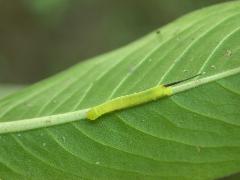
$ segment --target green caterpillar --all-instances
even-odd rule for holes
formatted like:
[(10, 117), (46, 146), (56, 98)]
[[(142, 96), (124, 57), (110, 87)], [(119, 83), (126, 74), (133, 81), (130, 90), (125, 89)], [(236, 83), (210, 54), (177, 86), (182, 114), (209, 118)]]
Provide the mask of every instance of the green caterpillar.
[(202, 74), (198, 74), (194, 76), (186, 79), (171, 83), (164, 85), (159, 85), (155, 87), (136, 93), (130, 94), (131, 95), (121, 96), (119, 97), (105, 102), (90, 109), (87, 113), (87, 119), (92, 120), (94, 120), (105, 114), (118, 110), (121, 110), (126, 108), (135, 106), (149, 102), (155, 100), (168, 96), (170, 96), (174, 93), (172, 87), (172, 86), (180, 83), (194, 78)]
[(100, 105), (94, 107), (89, 110), (87, 114), (87, 118), (90, 120), (94, 120), (103, 115), (104, 114), (109, 113), (114, 111), (119, 110), (138, 105), (151, 101), (158, 99), (162, 97), (169, 96), (173, 94), (172, 89), (163, 85), (161, 85), (136, 93), (130, 95), (122, 96), (106, 102)]

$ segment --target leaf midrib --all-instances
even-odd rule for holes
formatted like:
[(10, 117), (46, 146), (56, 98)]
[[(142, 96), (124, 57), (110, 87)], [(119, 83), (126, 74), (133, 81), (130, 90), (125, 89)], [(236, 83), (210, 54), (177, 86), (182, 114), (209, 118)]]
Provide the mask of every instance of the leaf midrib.
[[(38, 118), (25, 119), (7, 122), (0, 122), (0, 134), (2, 134), (14, 132), (20, 132), (28, 130), (36, 129), (40, 128), (53, 126), (67, 123), (76, 121), (87, 118), (87, 113), (92, 107), (89, 108), (71, 112), (54, 115), (40, 117)], [(169, 87), (173, 90), (173, 95), (182, 92), (192, 89), (205, 84), (235, 75), (239, 74), (240, 72), (240, 67), (233, 69), (220, 73), (214, 75), (201, 78), (178, 84), (172, 87)]]

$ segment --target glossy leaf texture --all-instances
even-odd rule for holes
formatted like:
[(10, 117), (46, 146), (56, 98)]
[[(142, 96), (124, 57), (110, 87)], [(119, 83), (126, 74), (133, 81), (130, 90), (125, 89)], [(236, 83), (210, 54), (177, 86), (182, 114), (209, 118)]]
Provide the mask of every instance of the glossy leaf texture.
[[(240, 172), (240, 75), (238, 74), (170, 97), (135, 107), (105, 115), (94, 122), (83, 120), (67, 124), (41, 129), (18, 133), (0, 135), (0, 179), (192, 179), (213, 179), (231, 175)], [(56, 114), (92, 107), (112, 98), (133, 93), (150, 88), (160, 83), (167, 83), (183, 79), (201, 72), (206, 76), (229, 70), (240, 66), (240, 2), (237, 1), (214, 6), (191, 13), (129, 45), (117, 50), (81, 63), (57, 75), (36, 84), (5, 98), (0, 101), (0, 121), (10, 121)]]

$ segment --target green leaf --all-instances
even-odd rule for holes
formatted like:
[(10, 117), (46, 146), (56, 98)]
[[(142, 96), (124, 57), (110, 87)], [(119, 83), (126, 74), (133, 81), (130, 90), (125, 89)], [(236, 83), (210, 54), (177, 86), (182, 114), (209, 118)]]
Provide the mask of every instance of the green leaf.
[[(62, 125), (23, 132), (0, 135), (0, 178), (5, 179), (212, 179), (226, 176), (240, 172), (240, 75), (239, 74), (180, 93), (174, 96), (106, 115), (93, 122), (83, 120)], [(131, 44), (120, 49), (92, 59), (71, 68), (53, 77), (25, 89), (0, 101), (0, 118), (3, 123), (18, 120), (66, 113), (95, 106), (109, 99), (148, 89), (160, 83), (169, 83), (189, 77), (204, 71), (205, 77), (240, 67), (240, 20), (240, 2), (236, 1), (207, 8), (190, 14)]]
[(12, 85), (0, 84), (0, 98), (2, 98), (13, 93), (18, 91), (19, 90), (23, 88), (22, 86), (18, 85)]

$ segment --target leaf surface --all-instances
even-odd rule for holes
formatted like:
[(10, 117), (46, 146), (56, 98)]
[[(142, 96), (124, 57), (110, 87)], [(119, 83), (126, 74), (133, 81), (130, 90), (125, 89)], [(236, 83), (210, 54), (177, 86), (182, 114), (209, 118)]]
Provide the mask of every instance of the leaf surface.
[[(240, 75), (238, 74), (170, 97), (125, 110), (105, 115), (95, 122), (84, 120), (57, 126), (20, 133), (14, 133), (0, 135), (0, 179), (140, 179), (212, 179), (240, 172)], [(0, 121), (4, 122), (69, 112), (94, 106), (113, 98), (144, 90), (158, 84), (176, 81), (204, 72), (204, 76), (208, 76), (226, 71), (240, 66), (240, 11), (240, 2), (232, 2), (211, 7), (189, 14), (135, 42), (122, 48), (79, 64), (55, 76), (27, 88), (0, 101)]]
[(8, 85), (4, 84), (0, 84), (0, 98), (2, 98), (13, 93), (18, 91), (19, 90), (23, 88), (23, 86), (19, 85), (12, 85), (6, 84)]

